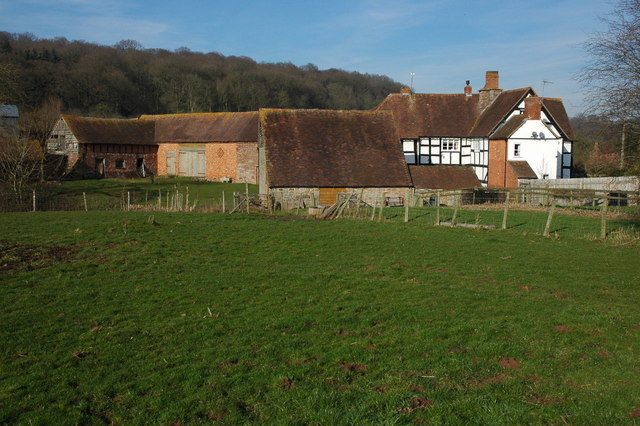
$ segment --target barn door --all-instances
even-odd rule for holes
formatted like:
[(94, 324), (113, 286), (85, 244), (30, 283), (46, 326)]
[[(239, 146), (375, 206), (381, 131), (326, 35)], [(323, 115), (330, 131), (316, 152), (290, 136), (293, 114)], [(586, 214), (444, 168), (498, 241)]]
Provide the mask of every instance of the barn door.
[(332, 205), (337, 202), (337, 198), (338, 194), (346, 192), (346, 188), (319, 188), (319, 202), (321, 205), (328, 206)]
[(166, 159), (167, 175), (176, 175), (176, 152), (174, 151), (168, 151), (166, 155)]
[(205, 150), (180, 150), (179, 155), (179, 175), (183, 176), (198, 177), (205, 177)]
[(105, 159), (103, 158), (95, 158), (95, 170), (98, 176), (101, 177), (105, 177)]

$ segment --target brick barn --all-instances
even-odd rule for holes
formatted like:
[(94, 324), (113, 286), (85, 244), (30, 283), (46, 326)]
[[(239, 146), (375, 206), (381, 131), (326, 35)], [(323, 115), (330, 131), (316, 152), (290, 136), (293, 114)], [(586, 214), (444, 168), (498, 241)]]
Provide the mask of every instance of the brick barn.
[(212, 181), (223, 180), (245, 183), (257, 183), (258, 151), (258, 112), (238, 112), (234, 113), (206, 113), (142, 116), (140, 121), (151, 121), (155, 123), (155, 140), (158, 145), (158, 174), (197, 177)]
[(78, 117), (67, 115), (63, 115), (54, 128), (48, 140), (47, 149), (50, 154), (66, 157), (66, 173), (72, 177), (87, 178), (124, 178), (143, 177), (149, 174), (156, 174), (157, 156), (158, 146), (154, 139), (154, 123), (135, 119), (107, 119)]

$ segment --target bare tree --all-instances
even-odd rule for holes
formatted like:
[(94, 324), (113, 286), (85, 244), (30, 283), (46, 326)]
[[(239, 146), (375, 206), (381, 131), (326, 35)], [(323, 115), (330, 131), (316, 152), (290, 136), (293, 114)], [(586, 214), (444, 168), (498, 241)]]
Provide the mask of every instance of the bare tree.
[(37, 141), (31, 141), (15, 139), (0, 142), (0, 180), (6, 183), (20, 202), (23, 198), (24, 192), (30, 181), (34, 179), (40, 166), (43, 154)]
[(640, 119), (640, 0), (618, 0), (612, 13), (601, 19), (606, 26), (606, 30), (594, 34), (584, 43), (584, 47), (589, 56), (589, 61), (578, 75), (578, 80), (587, 85), (589, 106), (595, 111), (623, 123), (620, 146), (620, 167), (624, 168), (629, 141), (629, 127)]
[[(52, 130), (60, 116), (62, 105), (61, 99), (56, 98), (49, 98), (43, 102), (41, 106), (34, 110), (27, 111), (23, 113), (20, 120), (21, 134), (24, 139), (33, 140), (37, 141), (42, 153), (46, 153), (47, 141)], [(40, 161), (39, 174), (40, 180), (46, 180), (44, 164), (47, 156), (42, 155)]]

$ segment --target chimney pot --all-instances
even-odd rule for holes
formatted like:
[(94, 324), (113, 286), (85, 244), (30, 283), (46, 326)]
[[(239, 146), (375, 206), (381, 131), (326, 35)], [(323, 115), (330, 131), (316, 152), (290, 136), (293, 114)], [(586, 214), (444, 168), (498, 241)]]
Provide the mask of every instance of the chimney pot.
[(401, 94), (404, 95), (410, 95), (411, 93), (411, 88), (407, 87), (402, 87), (401, 90)]
[(468, 80), (466, 81), (466, 85), (464, 88), (464, 94), (467, 96), (472, 96), (473, 90), (471, 86), (470, 85), (470, 81)]

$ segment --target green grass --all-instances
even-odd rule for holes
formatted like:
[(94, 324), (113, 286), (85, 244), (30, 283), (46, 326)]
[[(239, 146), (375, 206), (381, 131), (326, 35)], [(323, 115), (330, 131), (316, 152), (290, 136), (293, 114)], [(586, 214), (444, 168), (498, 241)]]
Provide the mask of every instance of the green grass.
[[(190, 178), (170, 177), (155, 177), (153, 183), (150, 178), (128, 179), (96, 179), (53, 182), (42, 185), (36, 190), (38, 199), (37, 210), (84, 210), (84, 195), (87, 199), (87, 209), (92, 210), (107, 210), (122, 209), (126, 204), (128, 198), (131, 205), (150, 206), (156, 206), (159, 197), (162, 206), (166, 205), (167, 197), (173, 198), (177, 191), (186, 201), (186, 195), (189, 194), (189, 206), (195, 202), (197, 207), (203, 207), (222, 204), (223, 191), (227, 206), (233, 204), (233, 192), (245, 193), (246, 189), (245, 183), (227, 183), (213, 182)], [(256, 194), (258, 189), (257, 185), (249, 185), (249, 193)], [(29, 193), (27, 209), (31, 209), (31, 198)]]
[(426, 226), (426, 221), (376, 223), (347, 220), (328, 222), (279, 220), (259, 215), (120, 212), (39, 212), (0, 214), (0, 423), (211, 423), (404, 424), (414, 422), (466, 424), (515, 424), (532, 423), (613, 424), (638, 422), (630, 413), (640, 410), (640, 312), (638, 308), (640, 275), (638, 245), (620, 245), (578, 238), (549, 239), (519, 230), (481, 231)]

